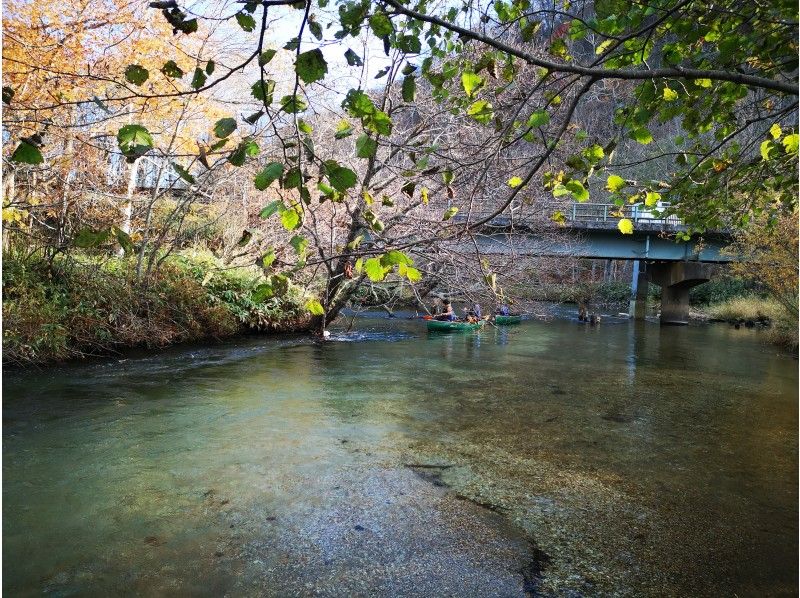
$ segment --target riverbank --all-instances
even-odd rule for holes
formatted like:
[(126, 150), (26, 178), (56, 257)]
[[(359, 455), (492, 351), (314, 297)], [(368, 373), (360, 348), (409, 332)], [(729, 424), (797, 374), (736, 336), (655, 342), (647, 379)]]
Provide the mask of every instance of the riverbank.
[(797, 351), (798, 347), (798, 323), (779, 302), (773, 299), (752, 295), (734, 298), (704, 306), (697, 307), (695, 313), (699, 318), (718, 322), (725, 322), (738, 326), (752, 327), (761, 325), (766, 327), (765, 334), (770, 342)]
[(214, 341), (239, 334), (258, 332), (295, 332), (308, 330), (311, 321), (301, 290), (291, 286), (281, 297), (261, 298), (258, 289), (265, 279), (256, 267), (227, 268), (209, 253), (188, 250), (168, 257), (157, 272), (145, 281), (137, 280), (134, 260), (126, 258), (97, 259), (85, 256), (56, 259), (51, 265), (38, 256), (3, 255), (3, 362), (7, 364), (38, 364), (80, 357), (110, 354), (125, 348), (159, 348), (183, 342)]

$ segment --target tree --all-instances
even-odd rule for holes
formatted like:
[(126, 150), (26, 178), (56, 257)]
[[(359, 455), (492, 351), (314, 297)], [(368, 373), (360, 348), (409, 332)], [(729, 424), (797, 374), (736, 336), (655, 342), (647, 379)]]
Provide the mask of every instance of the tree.
[(798, 320), (798, 267), (800, 256), (798, 252), (798, 212), (783, 215), (770, 221), (763, 215), (738, 232), (736, 240), (730, 249), (731, 253), (745, 259), (731, 264), (732, 272), (740, 276), (759, 282), (784, 309), (794, 323)]
[[(107, 106), (225, 92), (239, 77), (247, 77), (252, 114), (218, 118), (207, 141), (192, 158), (208, 169), (242, 167), (267, 152), (252, 183), (271, 197), (260, 214), (265, 218), (280, 218), (294, 252), (294, 265), (278, 263), (270, 251), (261, 260), (272, 271), (265, 293), (285, 289), (287, 276), (309, 281), (324, 272), (321, 302), (309, 306), (325, 320), (334, 317), (360, 283), (394, 274), (413, 281), (419, 277), (418, 261), (442, 260), (436, 253), (450, 243), (467, 240), (495, 217), (546, 192), (561, 201), (585, 201), (599, 193), (617, 204), (666, 200), (693, 230), (741, 225), (752, 215), (774, 216), (795, 210), (797, 191), (797, 8), (786, 0), (766, 5), (727, 0), (724, 4), (673, 0), (638, 3), (616, 0), (555, 5), (522, 0), (481, 3), (410, 4), (399, 1), (340, 0), (333, 11), (326, 0), (307, 2), (270, 0), (215, 6), (212, 23), (234, 23), (250, 43), (233, 60), (197, 59), (192, 77), (173, 77), (174, 90), (140, 90), (137, 84), (153, 70), (134, 63), (112, 77), (98, 102)], [(204, 21), (170, 0), (153, 2), (182, 45), (198, 36)], [(131, 160), (152, 150), (154, 136), (144, 127), (119, 132), (119, 151)], [(372, 38), (384, 47), (383, 90), (366, 80), (365, 52), (375, 47)], [(295, 25), (297, 34), (280, 50), (269, 47), (270, 24), (276, 15)], [(36, 163), (36, 139), (29, 137), (14, 150), (12, 162)], [(31, 100), (28, 110), (62, 109), (87, 99)], [(290, 56), (294, 76), (281, 81), (276, 61)], [(357, 85), (336, 87), (343, 70), (358, 72)], [(609, 116), (588, 130), (577, 123), (603, 111)], [(181, 54), (177, 51), (159, 70), (171, 74)], [(337, 48), (348, 67), (335, 65), (330, 49)], [(622, 218), (619, 230), (629, 233), (633, 223)], [(454, 177), (459, 177), (458, 205), (454, 205)], [(319, 125), (314, 114), (336, 115)]]

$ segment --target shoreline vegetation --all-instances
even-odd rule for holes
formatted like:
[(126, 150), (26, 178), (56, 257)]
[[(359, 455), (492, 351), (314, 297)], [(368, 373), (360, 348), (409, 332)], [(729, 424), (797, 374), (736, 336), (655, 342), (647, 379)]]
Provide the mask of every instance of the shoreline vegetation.
[[(258, 267), (228, 268), (208, 251), (186, 250), (168, 256), (156, 276), (146, 283), (136, 281), (134, 260), (117, 257), (100, 259), (83, 255), (56, 258), (51, 265), (41, 257), (6, 253), (3, 268), (3, 363), (10, 365), (28, 365), (59, 362), (81, 357), (111, 355), (132, 348), (159, 349), (184, 342), (213, 342), (238, 335), (257, 333), (300, 333), (312, 331), (313, 318), (305, 307), (306, 298), (300, 288), (292, 286), (282, 297), (258, 298), (257, 289), (263, 278)], [(766, 341), (797, 351), (798, 342), (797, 326), (777, 301), (756, 293), (755, 288), (738, 278), (723, 278), (698, 288), (692, 299), (692, 318), (699, 321), (728, 322), (737, 326), (764, 326)], [(575, 303), (588, 300), (597, 307), (627, 309), (628, 284), (620, 282), (541, 286), (523, 299), (538, 302)], [(651, 303), (657, 308), (660, 290), (651, 288)], [(360, 297), (361, 308), (370, 307), (368, 297)], [(393, 308), (402, 307), (405, 302), (402, 298)]]
[(215, 341), (241, 334), (260, 333), (302, 332), (311, 329), (312, 316), (304, 306), (305, 299), (299, 287), (290, 286), (282, 297), (257, 298), (257, 289), (263, 278), (258, 268), (227, 268), (209, 252), (188, 250), (167, 257), (155, 275), (145, 282), (136, 281), (135, 259), (115, 257), (100, 259), (83, 255), (59, 256), (50, 264), (40, 256), (3, 255), (3, 363), (13, 365), (39, 364), (92, 356), (111, 355), (122, 349), (139, 348), (158, 349), (184, 342)]

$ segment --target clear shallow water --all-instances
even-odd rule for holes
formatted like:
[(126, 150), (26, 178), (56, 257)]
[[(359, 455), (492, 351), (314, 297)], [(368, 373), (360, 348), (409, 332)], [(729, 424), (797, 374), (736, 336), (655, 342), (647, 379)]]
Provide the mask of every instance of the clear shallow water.
[(180, 348), (153, 355), (4, 375), (3, 586), (8, 595), (103, 595), (129, 593), (148, 595), (524, 595), (794, 595), (797, 590), (797, 360), (761, 343), (756, 332), (720, 326), (671, 328), (605, 321), (598, 329), (562, 320), (462, 334), (427, 334), (423, 322), (359, 317), (352, 332), (334, 330), (331, 343), (253, 338), (207, 348)]

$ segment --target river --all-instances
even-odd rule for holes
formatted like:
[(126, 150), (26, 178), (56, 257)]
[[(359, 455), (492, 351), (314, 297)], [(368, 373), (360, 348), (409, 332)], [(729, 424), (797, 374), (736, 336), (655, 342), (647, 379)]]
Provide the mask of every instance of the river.
[(210, 347), (180, 347), (161, 352), (25, 371), (6, 371), (3, 380), (3, 589), (7, 596), (55, 595), (360, 596), (770, 596), (798, 594), (798, 371), (796, 359), (763, 342), (758, 332), (721, 325), (676, 327), (608, 320), (594, 328), (564, 318), (472, 333), (428, 334), (422, 321), (359, 317), (351, 333), (337, 328), (325, 344), (302, 338), (246, 338)]

